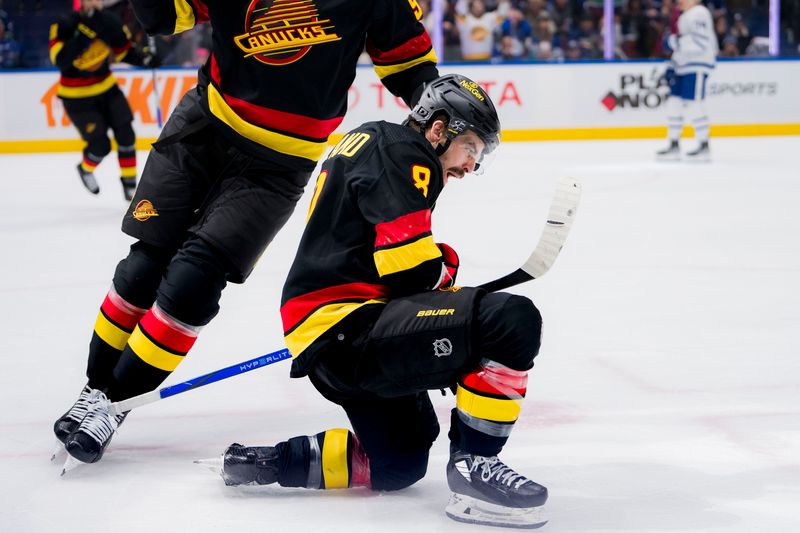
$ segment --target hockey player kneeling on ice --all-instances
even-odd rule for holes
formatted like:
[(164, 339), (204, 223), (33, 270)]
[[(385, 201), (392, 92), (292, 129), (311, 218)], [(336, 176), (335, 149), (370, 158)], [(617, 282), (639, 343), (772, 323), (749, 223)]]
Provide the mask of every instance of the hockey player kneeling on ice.
[(526, 392), (527, 374), (540, 347), (541, 317), (533, 303), (525, 297), (454, 285), (459, 262), (456, 252), (448, 245), (435, 242), (431, 232), (431, 212), (447, 180), (474, 172), (499, 142), (500, 126), (494, 105), (477, 83), (458, 75), (447, 75), (429, 83), (404, 125), (375, 122), (365, 124), (346, 135), (325, 160), (317, 182), (302, 240), (284, 287), (281, 311), (287, 345), (293, 355), (292, 377), (308, 376), (322, 395), (345, 410), (353, 429), (331, 429), (312, 436), (295, 437), (272, 446), (250, 447), (235, 443), (223, 451), (221, 473), (226, 485), (277, 483), (286, 487), (329, 489), (363, 486), (382, 491), (400, 490), (420, 480), (426, 473), (430, 448), (440, 431), (427, 391), (450, 388), (457, 392), (449, 430), (451, 453), (446, 472), (452, 495), (445, 513), (455, 520), (500, 526), (537, 527), (544, 523), (539, 511), (547, 499), (547, 489), (513, 470), (497, 457), (510, 435)]

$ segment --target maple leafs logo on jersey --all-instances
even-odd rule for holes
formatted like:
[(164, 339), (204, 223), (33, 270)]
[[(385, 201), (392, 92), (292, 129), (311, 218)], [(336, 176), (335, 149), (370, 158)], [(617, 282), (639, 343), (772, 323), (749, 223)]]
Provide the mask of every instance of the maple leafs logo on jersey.
[(281, 66), (292, 63), (302, 58), (315, 45), (342, 40), (334, 31), (334, 27), (329, 19), (320, 19), (318, 9), (312, 0), (252, 0), (249, 6), (245, 22), (245, 33), (233, 37), (235, 44), (245, 53), (245, 57), (253, 57), (264, 64)]

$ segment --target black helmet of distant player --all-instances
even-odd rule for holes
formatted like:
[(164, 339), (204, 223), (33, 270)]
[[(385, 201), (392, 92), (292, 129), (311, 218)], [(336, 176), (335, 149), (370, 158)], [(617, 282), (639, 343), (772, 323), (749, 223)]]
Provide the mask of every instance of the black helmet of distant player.
[(448, 74), (428, 83), (410, 114), (409, 118), (420, 124), (424, 128), (431, 119), (443, 112), (447, 117), (446, 142), (437, 148), (437, 154), (441, 155), (447, 150), (453, 138), (467, 130), (475, 132), (484, 143), (485, 147), (475, 166), (475, 172), (484, 165), (484, 156), (494, 151), (501, 141), (501, 128), (496, 109), (486, 92), (475, 82), (464, 76), (457, 74)]

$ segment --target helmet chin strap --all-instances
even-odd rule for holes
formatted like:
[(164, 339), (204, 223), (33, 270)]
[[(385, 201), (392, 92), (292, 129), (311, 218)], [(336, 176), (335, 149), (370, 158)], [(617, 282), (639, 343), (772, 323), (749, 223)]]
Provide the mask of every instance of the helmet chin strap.
[(437, 145), (435, 148), (435, 153), (436, 151), (437, 156), (442, 156), (448, 149), (451, 143), (451, 138), (447, 137), (446, 136), (444, 144)]

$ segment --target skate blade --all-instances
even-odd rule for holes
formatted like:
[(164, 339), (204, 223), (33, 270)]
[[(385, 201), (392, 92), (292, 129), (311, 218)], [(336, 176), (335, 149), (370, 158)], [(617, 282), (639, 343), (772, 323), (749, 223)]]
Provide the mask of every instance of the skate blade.
[(57, 440), (50, 459), (51, 462), (59, 462), (64, 459), (66, 459), (67, 454), (68, 455), (63, 443)]
[(79, 466), (85, 464), (81, 461), (70, 455), (68, 455), (64, 463), (60, 476), (64, 477), (63, 476), (69, 472), (75, 469)]
[(479, 525), (523, 529), (533, 529), (542, 527), (547, 523), (543, 506), (528, 508), (513, 508), (496, 505), (452, 492), (450, 500), (445, 510), (446, 515), (456, 521)]
[(218, 475), (222, 475), (223, 471), (223, 460), (221, 455), (219, 457), (203, 459), (194, 460), (193, 463), (210, 471)]

